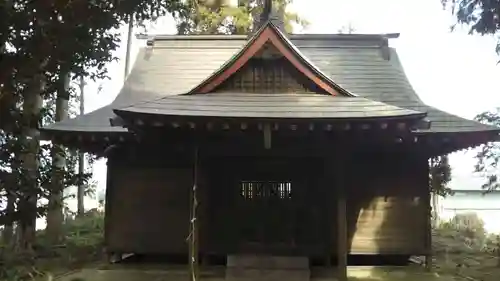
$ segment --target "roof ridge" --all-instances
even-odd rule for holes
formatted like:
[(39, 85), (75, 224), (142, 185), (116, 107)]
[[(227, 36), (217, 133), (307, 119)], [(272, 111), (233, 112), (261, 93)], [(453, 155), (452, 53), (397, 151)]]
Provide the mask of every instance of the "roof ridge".
[[(322, 72), (305, 56), (299, 50), (281, 31), (278, 27), (273, 24), (271, 20), (269, 20), (259, 28), (239, 51), (219, 67), (219, 68), (193, 88), (187, 94), (196, 94), (200, 91), (203, 93), (209, 92), (219, 85), (246, 64), (263, 45), (270, 41), (279, 51), (283, 53), (284, 57), (288, 60), (301, 72), (326, 92), (333, 95), (336, 93), (348, 96), (355, 96), (343, 88)], [(290, 56), (301, 61), (311, 73), (306, 70), (302, 70), (300, 66), (296, 65), (301, 62), (294, 62)], [(274, 33), (279, 43), (275, 42), (273, 35), (264, 32), (268, 31)], [(287, 48), (291, 53), (288, 57), (282, 48)], [(316, 81), (309, 75), (319, 77), (321, 82)], [(232, 70), (229, 68), (235, 66), (239, 59), (243, 60)], [(283, 43), (283, 47), (276, 46)], [(256, 51), (250, 48), (256, 47)], [(247, 51), (251, 53), (247, 55)], [(321, 83), (326, 82), (326, 84)]]
[[(340, 33), (336, 34), (307, 33), (295, 34), (292, 33), (287, 35), (291, 40), (307, 40), (311, 39), (322, 40), (337, 40), (341, 39), (356, 40), (374, 40), (386, 38), (389, 39), (399, 39), (400, 33), (382, 33), (364, 34), (358, 33), (344, 34)], [(186, 35), (178, 34), (155, 34), (151, 35), (145, 34), (137, 34), (136, 38), (140, 40), (164, 41), (187, 40), (248, 40), (248, 35), (230, 34), (190, 34)]]
[(298, 49), (281, 31), (280, 29), (276, 28), (272, 22), (269, 22), (269, 24), (275, 27), (275, 33), (276, 31), (279, 36), (281, 36), (282, 40), (288, 43), (288, 47), (290, 47), (298, 56), (304, 60), (304, 62), (317, 72), (317, 74), (330, 83), (338, 90), (340, 90), (340, 92), (346, 96), (358, 96), (346, 90), (343, 87), (336, 83), (329, 77), (322, 72), (317, 66), (313, 64), (314, 63)]

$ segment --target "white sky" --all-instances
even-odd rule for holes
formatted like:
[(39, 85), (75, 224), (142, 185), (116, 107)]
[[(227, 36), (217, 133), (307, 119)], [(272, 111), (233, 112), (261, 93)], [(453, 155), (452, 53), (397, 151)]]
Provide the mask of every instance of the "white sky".
[[(388, 33), (397, 32), (401, 33), (400, 38), (391, 40), (391, 45), (397, 48), (401, 60), (412, 85), (421, 98), (428, 104), (457, 115), (472, 119), (477, 113), (494, 108), (500, 104), (500, 97), (496, 78), (500, 72), (497, 62), (499, 58), (495, 52), (495, 39), (489, 36), (470, 36), (464, 28), (449, 32), (454, 19), (449, 11), (444, 11), (439, 0), (295, 0), (291, 10), (298, 11), (299, 15), (311, 23), (308, 29), (300, 32), (309, 33), (337, 33), (338, 29), (350, 23), (356, 29), (355, 33)], [(109, 65), (111, 80), (102, 83), (103, 91), (97, 95), (97, 83), (91, 83), (86, 88), (86, 113), (108, 104), (113, 100), (123, 84), (123, 60)], [(481, 180), (472, 175), (474, 161), (471, 154), (458, 153), (451, 156), (453, 171), (452, 188), (463, 189), (471, 189), (480, 188)], [(160, 20), (157, 25), (149, 30), (149, 34), (175, 34), (175, 25), (170, 18)], [(104, 160), (94, 166), (94, 178), (102, 191), (105, 187), (106, 167)], [(143, 42), (134, 39), (131, 60), (135, 59), (138, 48)], [(126, 48), (122, 47), (117, 51), (117, 55), (124, 58)]]

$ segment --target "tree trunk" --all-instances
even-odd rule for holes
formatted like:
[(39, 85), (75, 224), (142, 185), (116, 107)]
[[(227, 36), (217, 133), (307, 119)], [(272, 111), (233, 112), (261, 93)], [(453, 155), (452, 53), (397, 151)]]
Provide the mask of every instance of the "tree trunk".
[[(48, 204), (47, 221), (47, 225), (46, 230), (48, 238), (52, 245), (56, 245), (60, 242), (62, 237), (63, 211), (63, 192), (65, 187), (64, 178), (66, 163), (66, 158), (65, 151), (63, 146), (54, 144), (52, 148), (52, 178)], [(55, 121), (57, 122), (68, 118), (69, 88), (70, 77), (67, 75), (60, 78), (62, 86), (57, 94), (55, 116)]]
[[(78, 217), (83, 215), (85, 211), (84, 206), (84, 198), (85, 186), (81, 181), (78, 185), (77, 190), (77, 213)], [(80, 115), (84, 115), (84, 90), (85, 82), (83, 77), (80, 77)], [(78, 169), (79, 175), (83, 175), (85, 171), (85, 155), (83, 152), (79, 152), (78, 155)]]
[[(5, 183), (4, 188), (7, 194), (6, 196), (7, 204), (5, 211), (5, 215), (9, 218), (5, 224), (3, 229), (1, 233), (2, 234), (1, 241), (3, 245), (11, 246), (13, 239), (14, 232), (12, 215), (15, 211), (15, 200), (14, 193), (12, 192), (17, 185), (14, 181), (15, 179), (17, 182), (17, 178), (13, 175), (18, 172), (15, 168), (15, 163), (12, 163), (12, 171), (3, 173), (5, 179)], [(10, 108), (12, 104), (11, 94), (10, 92), (8, 98), (5, 90), (4, 92), (3, 86), (0, 86), (0, 128), (4, 130), (12, 125), (10, 121), (12, 117), (10, 112)], [(3, 54), (5, 51), (5, 43), (0, 46), (0, 54)], [(10, 138), (6, 137), (8, 141), (14, 141)], [(8, 129), (5, 131), (9, 131)]]
[[(12, 246), (14, 233), (13, 223), (13, 219), (9, 219), (7, 223), (4, 225), (4, 229), (2, 231), (2, 244), (8, 246), (8, 247)], [(15, 198), (11, 192), (7, 190), (7, 199), (6, 214), (9, 218), (15, 211)], [(9, 190), (11, 190), (11, 181), (10, 178), (8, 183), (9, 185)]]
[[(82, 216), (85, 212), (84, 204), (85, 184), (81, 182), (80, 182), (77, 187), (77, 216)], [(85, 171), (85, 155), (83, 152), (79, 152), (78, 155), (78, 171), (79, 175), (83, 175)]]
[(39, 74), (33, 76), (32, 82), (23, 92), (22, 134), (21, 139), (23, 146), (20, 156), (21, 161), (21, 183), (20, 190), (22, 195), (19, 201), (19, 211), (21, 215), (19, 227), (20, 227), (20, 240), (18, 245), (21, 249), (31, 251), (35, 238), (37, 211), (37, 201), (40, 191), (38, 182), (39, 164), (38, 156), (40, 149), (38, 124), (39, 124), (42, 105), (42, 100), (41, 93), (44, 88), (43, 76)]
[(431, 194), (432, 202), (432, 227), (435, 228), (438, 226), (439, 222), (439, 218), (438, 203), (438, 197), (439, 195), (435, 192)]

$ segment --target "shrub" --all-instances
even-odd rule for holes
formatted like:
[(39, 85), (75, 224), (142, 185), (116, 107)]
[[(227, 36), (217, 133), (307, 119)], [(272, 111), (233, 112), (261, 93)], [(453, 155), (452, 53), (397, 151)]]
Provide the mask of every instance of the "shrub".
[(434, 230), (433, 245), (435, 251), (456, 251), (460, 252), (477, 251), (489, 251), (493, 243), (490, 236), (485, 232), (484, 223), (475, 213), (464, 213), (455, 215), (450, 221), (442, 223)]
[(83, 263), (99, 259), (103, 251), (104, 241), (104, 214), (95, 210), (90, 210), (81, 217), (69, 218), (66, 220), (63, 226), (63, 230), (65, 234), (63, 242), (64, 247), (59, 249), (59, 255), (66, 258), (67, 262), (72, 263)]
[(33, 277), (41, 276), (43, 271), (55, 268), (70, 268), (100, 259), (103, 252), (104, 232), (104, 213), (96, 210), (91, 210), (82, 216), (77, 218), (73, 217), (67, 218), (63, 225), (64, 237), (59, 245), (50, 245), (43, 230), (37, 232), (36, 244), (34, 246), (34, 252), (26, 253), (22, 253), (11, 247), (3, 247), (0, 244), (0, 280), (33, 280)]
[(484, 221), (475, 213), (469, 213), (458, 214), (453, 217), (450, 223), (456, 229), (468, 239), (475, 239), (484, 240), (486, 237), (486, 232), (484, 226)]

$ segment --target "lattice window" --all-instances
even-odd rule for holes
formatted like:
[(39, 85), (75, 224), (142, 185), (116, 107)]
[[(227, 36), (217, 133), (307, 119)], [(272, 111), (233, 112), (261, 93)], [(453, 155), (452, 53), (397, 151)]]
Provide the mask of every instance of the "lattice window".
[(214, 91), (223, 92), (242, 92), (265, 93), (302, 93), (306, 92), (311, 93), (323, 92), (308, 78), (298, 71), (284, 58), (266, 57), (264, 58), (253, 58), (244, 66), (218, 87)]
[(292, 183), (289, 181), (241, 181), (240, 184), (240, 192), (242, 197), (247, 200), (252, 200), (262, 198), (277, 199), (284, 200), (291, 199), (292, 195)]

